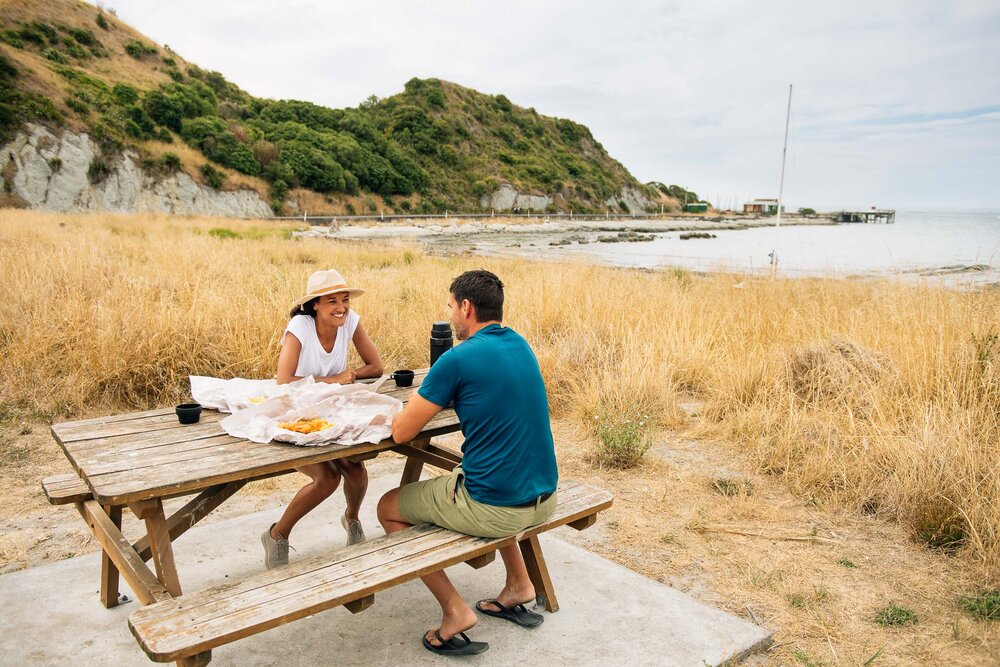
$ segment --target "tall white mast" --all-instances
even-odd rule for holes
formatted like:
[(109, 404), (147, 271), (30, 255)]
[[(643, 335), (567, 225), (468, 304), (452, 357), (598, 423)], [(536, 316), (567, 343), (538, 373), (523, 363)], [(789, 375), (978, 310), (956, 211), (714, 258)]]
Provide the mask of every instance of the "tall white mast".
[(781, 173), (779, 187), (779, 192), (776, 223), (775, 230), (775, 240), (774, 247), (771, 254), (771, 279), (775, 278), (778, 262), (777, 248), (778, 230), (780, 227), (782, 211), (783, 189), (783, 182), (784, 178), (789, 124), (792, 93), (792, 84), (789, 84), (789, 91), (784, 138)]

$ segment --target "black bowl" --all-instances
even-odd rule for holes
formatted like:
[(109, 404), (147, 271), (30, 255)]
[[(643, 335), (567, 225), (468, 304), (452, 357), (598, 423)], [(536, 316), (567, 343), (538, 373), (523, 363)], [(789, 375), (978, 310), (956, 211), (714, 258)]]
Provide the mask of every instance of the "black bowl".
[(202, 407), (199, 403), (187, 403), (185, 404), (176, 405), (175, 411), (180, 423), (183, 424), (193, 424), (199, 422)]

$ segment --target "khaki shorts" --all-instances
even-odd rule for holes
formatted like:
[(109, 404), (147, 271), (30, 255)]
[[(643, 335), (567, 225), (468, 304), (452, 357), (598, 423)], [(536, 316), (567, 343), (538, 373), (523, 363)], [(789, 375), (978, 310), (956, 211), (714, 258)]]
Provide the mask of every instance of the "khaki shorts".
[(556, 492), (544, 501), (525, 507), (510, 507), (496, 506), (480, 503), (471, 498), (464, 485), (464, 473), (457, 467), (451, 474), (409, 484), (402, 487), (398, 500), (398, 510), (411, 524), (430, 523), (469, 535), (494, 538), (514, 535), (531, 526), (544, 522), (553, 512), (557, 504)]

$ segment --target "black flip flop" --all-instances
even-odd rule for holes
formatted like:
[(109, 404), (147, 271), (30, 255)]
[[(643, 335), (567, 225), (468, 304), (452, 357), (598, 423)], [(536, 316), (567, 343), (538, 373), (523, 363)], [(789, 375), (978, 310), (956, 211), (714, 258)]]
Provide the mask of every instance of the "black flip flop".
[[(495, 599), (485, 599), (477, 602), (476, 606), (477, 610), (484, 614), (513, 622), (523, 627), (532, 628), (539, 626), (544, 622), (544, 617), (537, 613), (527, 610), (524, 604), (518, 604), (509, 608), (504, 606)], [(495, 611), (483, 608), (482, 604), (492, 604), (498, 607), (501, 611)]]
[[(470, 640), (464, 632), (460, 632), (447, 640), (443, 639), (439, 633), (439, 630), (435, 629), (434, 634), (437, 640), (441, 642), (441, 646), (436, 646), (429, 641), (425, 632), (422, 639), (425, 648), (435, 654), (442, 655), (460, 656), (481, 654), (489, 649), (489, 644), (485, 642), (478, 642)], [(459, 636), (464, 642), (458, 641)]]

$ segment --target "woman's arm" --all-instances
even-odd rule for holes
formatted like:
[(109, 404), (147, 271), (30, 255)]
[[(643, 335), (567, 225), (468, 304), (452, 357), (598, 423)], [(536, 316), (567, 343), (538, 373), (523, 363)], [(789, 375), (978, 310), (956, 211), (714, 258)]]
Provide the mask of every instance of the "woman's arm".
[(379, 354), (373, 342), (367, 333), (362, 322), (359, 322), (354, 334), (353, 339), (354, 345), (362, 359), (363, 365), (353, 371), (355, 374), (356, 378), (369, 378), (378, 377), (383, 374), (383, 365)]
[(293, 374), (297, 371), (298, 362), (302, 347), (301, 343), (297, 337), (290, 332), (286, 332), (280, 352), (277, 367), (276, 380), (279, 385), (289, 383), (301, 379)]

